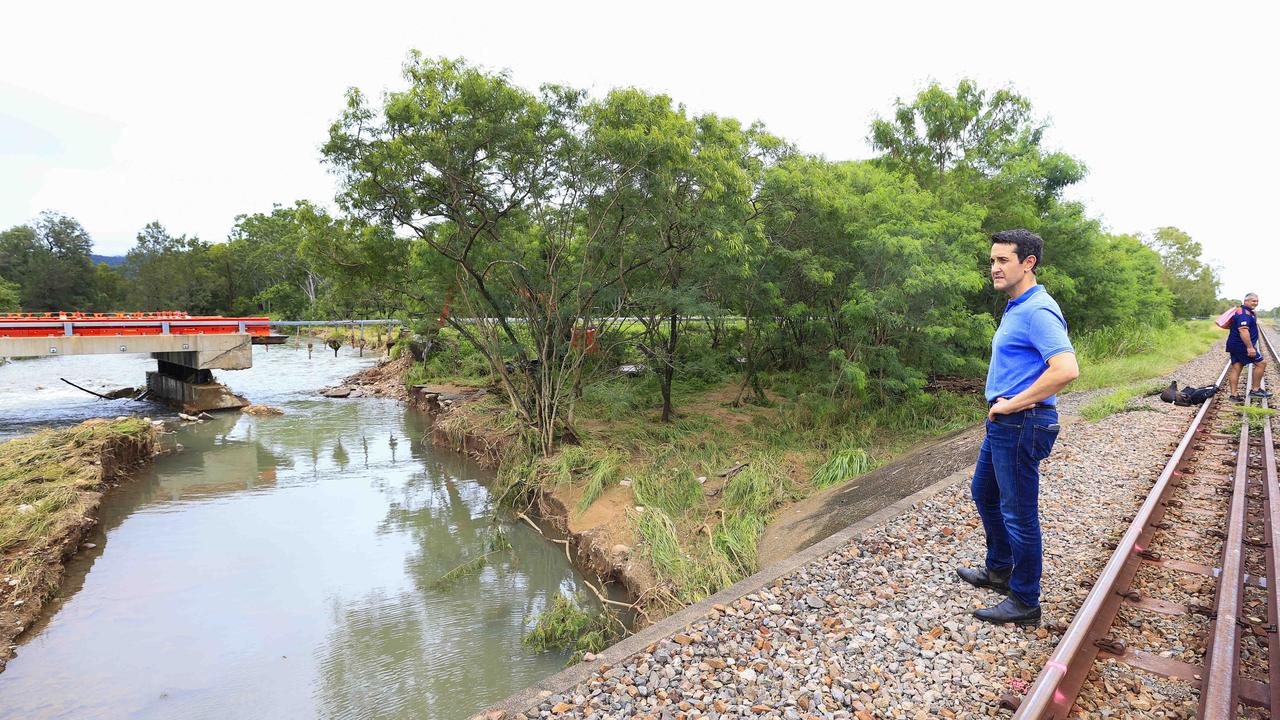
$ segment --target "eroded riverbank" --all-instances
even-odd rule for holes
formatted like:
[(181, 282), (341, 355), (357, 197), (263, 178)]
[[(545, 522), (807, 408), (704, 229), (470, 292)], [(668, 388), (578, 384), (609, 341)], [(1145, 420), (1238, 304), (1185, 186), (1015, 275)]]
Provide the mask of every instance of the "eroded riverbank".
[(87, 532), (96, 524), (99, 506), (105, 493), (151, 459), (156, 449), (156, 435), (150, 421), (138, 419), (91, 420), (63, 430), (47, 430), (0, 444), (0, 671), (4, 670), (15, 646), (14, 641), (36, 621), (63, 576), (64, 564), (77, 552)]

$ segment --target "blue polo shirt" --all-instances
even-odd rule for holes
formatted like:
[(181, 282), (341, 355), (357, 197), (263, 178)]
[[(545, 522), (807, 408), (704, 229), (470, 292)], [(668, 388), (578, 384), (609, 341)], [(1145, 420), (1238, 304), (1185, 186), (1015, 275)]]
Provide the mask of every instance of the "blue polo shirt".
[[(1065, 352), (1075, 352), (1068, 336), (1067, 324), (1058, 305), (1042, 286), (1034, 285), (1017, 298), (1009, 300), (992, 342), (992, 354), (987, 377), (985, 395), (989, 403), (1000, 397), (1012, 397), (1031, 386), (1048, 367), (1047, 362), (1053, 356)], [(1046, 404), (1056, 404), (1056, 395), (1040, 401)]]

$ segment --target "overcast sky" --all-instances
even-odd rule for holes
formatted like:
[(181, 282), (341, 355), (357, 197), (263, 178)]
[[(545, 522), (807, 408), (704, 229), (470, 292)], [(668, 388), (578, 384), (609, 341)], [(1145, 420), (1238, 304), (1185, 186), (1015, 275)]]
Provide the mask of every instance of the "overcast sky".
[(1280, 146), (1273, 138), (1278, 113), (1277, 3), (879, 3), (865, 8), (827, 3), (584, 2), (358, 3), (140, 3), (9, 3), (0, 51), (0, 228), (25, 223), (46, 208), (73, 215), (89, 230), (100, 254), (124, 254), (143, 224), (159, 219), (171, 232), (222, 241), (237, 216), (304, 199), (331, 204), (336, 185), (318, 159), (328, 126), (341, 111), (345, 88), (356, 85), (373, 96), (400, 85), (400, 67), (409, 48), (511, 71), (516, 82), (531, 89), (547, 81), (587, 88), (598, 95), (620, 85), (667, 93), (690, 108), (760, 121), (804, 150), (833, 160), (869, 158), (868, 123), (934, 78), (949, 86), (968, 76), (986, 87), (1013, 86), (1053, 123), (1048, 143), (1085, 161), (1089, 178), (1071, 192), (1116, 232), (1140, 232), (1171, 224), (1190, 233), (1222, 269), (1224, 295), (1260, 292), (1264, 308), (1280, 304), (1275, 212)]

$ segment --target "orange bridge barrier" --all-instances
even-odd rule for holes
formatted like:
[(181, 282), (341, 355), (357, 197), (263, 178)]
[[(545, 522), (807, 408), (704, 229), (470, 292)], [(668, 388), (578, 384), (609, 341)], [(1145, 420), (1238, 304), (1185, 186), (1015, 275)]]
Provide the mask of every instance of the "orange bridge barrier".
[(159, 312), (117, 313), (67, 313), (63, 312), (0, 314), (0, 338), (75, 336), (222, 335), (229, 334), (248, 334), (252, 336), (270, 336), (270, 319), (266, 317), (191, 316), (184, 312), (163, 311)]

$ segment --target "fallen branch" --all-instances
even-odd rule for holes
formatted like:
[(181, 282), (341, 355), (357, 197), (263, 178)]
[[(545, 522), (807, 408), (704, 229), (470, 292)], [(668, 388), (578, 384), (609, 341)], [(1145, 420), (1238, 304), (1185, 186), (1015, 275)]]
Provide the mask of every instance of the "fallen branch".
[(604, 596), (601, 590), (597, 589), (589, 580), (583, 578), (583, 582), (596, 596), (601, 603), (638, 611), (636, 605), (610, 599)]
[(58, 378), (63, 382), (75, 388), (104, 400), (113, 399), (106, 396), (76, 384), (64, 378)]
[(525, 514), (521, 512), (517, 512), (516, 515), (519, 518), (523, 520), (527, 523), (536, 531), (541, 535), (545, 535), (541, 529)]
[[(649, 621), (649, 615), (637, 604), (630, 604), (609, 599), (587, 579), (583, 578), (583, 582), (603, 604), (611, 605), (636, 611), (645, 616), (646, 620)], [(545, 538), (545, 533), (524, 513), (516, 512), (516, 517), (524, 521)], [(566, 557), (572, 564), (572, 558), (570, 554), (570, 542), (564, 539), (546, 538), (552, 542), (564, 545)]]
[(453, 568), (428, 586), (433, 589), (441, 589), (464, 577), (479, 571), (487, 564), (489, 557), (503, 550), (494, 550), (471, 559), (467, 560)]

